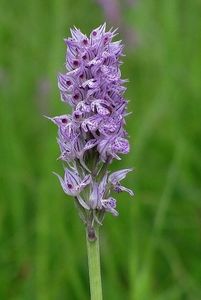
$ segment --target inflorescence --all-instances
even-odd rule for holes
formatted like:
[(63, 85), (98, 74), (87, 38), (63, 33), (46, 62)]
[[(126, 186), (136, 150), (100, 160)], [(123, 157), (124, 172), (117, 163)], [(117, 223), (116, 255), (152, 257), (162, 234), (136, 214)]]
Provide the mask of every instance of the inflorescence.
[(125, 191), (132, 195), (132, 191), (122, 186), (119, 182), (125, 178), (127, 174), (132, 169), (126, 169), (115, 172), (111, 174), (108, 170), (108, 165), (115, 159), (120, 159), (119, 155), (129, 153), (129, 143), (127, 139), (127, 133), (124, 129), (127, 103), (123, 96), (126, 89), (124, 84), (127, 80), (121, 79), (120, 66), (123, 46), (120, 41), (112, 41), (117, 31), (112, 29), (106, 32), (106, 25), (104, 24), (91, 32), (89, 37), (82, 33), (79, 29), (75, 28), (71, 30), (72, 37), (64, 40), (67, 47), (66, 61), (65, 65), (67, 70), (65, 74), (58, 74), (58, 85), (61, 96), (61, 100), (71, 106), (72, 112), (70, 115), (66, 114), (50, 118), (58, 127), (58, 142), (61, 152), (60, 159), (66, 162), (64, 179), (57, 174), (64, 192), (69, 195), (73, 196), (78, 207), (80, 216), (89, 229), (89, 233), (95, 224), (101, 224), (106, 211), (118, 216), (116, 208), (116, 200), (110, 196), (110, 191), (119, 192)]

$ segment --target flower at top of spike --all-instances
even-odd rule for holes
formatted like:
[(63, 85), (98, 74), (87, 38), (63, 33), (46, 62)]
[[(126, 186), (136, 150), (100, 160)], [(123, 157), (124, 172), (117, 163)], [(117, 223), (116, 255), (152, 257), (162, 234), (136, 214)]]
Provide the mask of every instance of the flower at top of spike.
[[(53, 122), (57, 123), (61, 127), (71, 128), (71, 132), (73, 136), (69, 136), (69, 129), (64, 135), (64, 130), (60, 130), (59, 139), (65, 140), (66, 147), (63, 147), (62, 159), (70, 161), (77, 154), (69, 155), (72, 152), (77, 152), (79, 160), (79, 151), (72, 145), (72, 141), (76, 144), (82, 145), (91, 138), (95, 140), (93, 144), (99, 154), (102, 161), (110, 161), (114, 158), (119, 159), (119, 154), (125, 154), (129, 152), (129, 144), (126, 138), (126, 133), (123, 127), (125, 122), (124, 118), (126, 111), (127, 102), (123, 97), (125, 89), (123, 85), (125, 81), (121, 79), (120, 64), (119, 58), (122, 54), (122, 45), (120, 41), (111, 41), (115, 35), (116, 30), (105, 32), (105, 24), (91, 31), (89, 38), (77, 28), (71, 30), (72, 37), (64, 40), (67, 46), (66, 63), (67, 73), (58, 75), (58, 85), (61, 95), (61, 99), (73, 108), (72, 119), (69, 124), (68, 119), (61, 117), (60, 125), (58, 122), (59, 119), (53, 118)], [(66, 148), (67, 154), (63, 148)]]
[[(124, 97), (124, 93), (126, 89), (124, 85), (126, 81), (121, 78), (120, 66), (123, 46), (120, 41), (112, 41), (116, 34), (116, 30), (112, 30), (106, 31), (106, 23), (91, 31), (89, 36), (82, 33), (79, 29), (75, 28), (71, 30), (71, 37), (64, 40), (67, 47), (65, 67), (66, 65), (66, 73), (58, 75), (58, 85), (61, 96), (61, 100), (70, 106), (73, 112), (69, 115), (65, 114), (50, 119), (58, 126), (58, 142), (61, 153), (59, 157), (69, 165), (71, 169), (65, 171), (65, 179), (58, 176), (64, 192), (75, 197), (79, 205), (92, 211), (95, 219), (100, 220), (98, 216), (103, 212), (108, 211), (116, 215), (116, 200), (108, 196), (111, 189), (118, 192), (126, 191), (132, 194), (132, 191), (125, 188), (120, 185), (119, 181), (123, 179), (130, 170), (125, 170), (116, 172), (108, 176), (107, 170), (104, 168), (115, 159), (121, 159), (120, 154), (127, 154), (130, 148), (127, 138), (127, 133), (124, 128), (127, 105), (127, 101)], [(69, 180), (73, 177), (77, 184), (71, 184), (73, 188), (69, 188)], [(105, 187), (101, 187), (103, 178)]]

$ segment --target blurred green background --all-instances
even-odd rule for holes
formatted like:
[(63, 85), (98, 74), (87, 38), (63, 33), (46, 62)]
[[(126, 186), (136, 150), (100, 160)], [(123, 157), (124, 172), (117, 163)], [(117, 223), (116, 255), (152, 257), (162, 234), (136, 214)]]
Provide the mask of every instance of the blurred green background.
[(131, 198), (125, 194), (119, 195), (118, 208), (121, 215), (117, 218), (108, 215), (101, 230), (101, 253), (104, 299), (157, 300), (201, 300), (201, 174), (200, 145), (201, 113), (200, 92), (201, 70), (201, 4), (200, 0), (142, 0), (118, 2), (114, 0), (102, 1), (88, 0), (28, 0), (0, 0), (0, 209), (0, 300), (84, 300), (89, 299), (89, 291), (87, 261), (84, 227), (78, 217), (72, 200), (63, 193), (52, 171), (62, 172), (61, 162), (55, 161), (59, 154), (56, 138), (56, 128), (42, 116), (46, 114), (51, 116), (64, 113), (67, 107), (60, 101), (56, 76), (59, 71), (64, 71), (65, 48), (63, 38), (69, 36), (69, 28), (75, 25), (87, 33), (105, 21), (119, 27), (120, 35), (126, 45), (122, 76), (130, 80), (126, 96), (129, 101), (129, 110), (133, 112), (127, 123), (132, 149), (129, 155), (113, 165), (114, 169), (129, 167), (135, 167), (135, 172), (129, 175), (124, 184), (136, 191), (136, 196)]

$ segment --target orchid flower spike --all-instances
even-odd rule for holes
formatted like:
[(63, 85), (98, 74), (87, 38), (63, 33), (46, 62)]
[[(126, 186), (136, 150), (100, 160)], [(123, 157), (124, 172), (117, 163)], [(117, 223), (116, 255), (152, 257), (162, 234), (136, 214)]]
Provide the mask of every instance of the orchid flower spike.
[(120, 41), (113, 41), (114, 36), (116, 36), (116, 30), (112, 30), (106, 31), (106, 23), (91, 31), (89, 36), (82, 33), (79, 29), (75, 28), (71, 30), (71, 37), (64, 40), (67, 47), (65, 67), (66, 65), (66, 71), (64, 74), (58, 73), (58, 86), (62, 101), (71, 107), (72, 111), (70, 115), (65, 113), (60, 116), (52, 117), (47, 117), (58, 127), (58, 136), (57, 140), (60, 148), (61, 155), (58, 157), (66, 163), (64, 178), (56, 174), (65, 193), (73, 197), (81, 213), (84, 223), (91, 229), (96, 224), (102, 224), (105, 213), (108, 212), (115, 216), (119, 215), (116, 209), (116, 200), (109, 195), (112, 190), (119, 193), (125, 191), (132, 195), (132, 190), (125, 188), (120, 183), (132, 169), (126, 169), (115, 172), (109, 175), (108, 167), (114, 159), (121, 160), (120, 155), (129, 153), (130, 148), (125, 128), (125, 118), (128, 114), (127, 109), (127, 105), (128, 101), (124, 98), (124, 93), (126, 89), (124, 83), (127, 81), (122, 79), (120, 69), (123, 46)]

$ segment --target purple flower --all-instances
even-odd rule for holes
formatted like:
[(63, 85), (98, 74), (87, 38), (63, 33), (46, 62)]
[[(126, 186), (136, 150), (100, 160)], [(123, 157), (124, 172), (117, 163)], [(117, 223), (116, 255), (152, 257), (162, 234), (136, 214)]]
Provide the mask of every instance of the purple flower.
[(116, 207), (116, 201), (113, 197), (105, 198), (107, 195), (109, 186), (108, 177), (108, 173), (106, 173), (99, 184), (96, 182), (93, 183), (93, 189), (90, 195), (89, 199), (89, 203), (88, 203), (91, 208), (100, 211), (104, 211), (112, 213), (115, 217), (116, 215), (117, 217), (118, 213), (115, 209)]
[(120, 192), (124, 191), (128, 192), (132, 197), (134, 195), (133, 191), (123, 186), (121, 186), (120, 181), (124, 179), (126, 176), (128, 172), (132, 171), (132, 169), (125, 169), (118, 171), (111, 174), (108, 179), (109, 183), (111, 183), (112, 187), (113, 187), (114, 191), (119, 193)]
[(89, 184), (91, 180), (91, 176), (90, 175), (86, 175), (82, 180), (77, 172), (66, 168), (65, 171), (64, 179), (59, 175), (55, 173), (54, 173), (58, 178), (65, 193), (72, 196), (76, 196)]
[(66, 72), (58, 75), (58, 86), (61, 96), (61, 100), (70, 106), (73, 112), (69, 115), (65, 114), (48, 119), (58, 126), (58, 136), (57, 140), (60, 148), (60, 154), (59, 159), (63, 160), (68, 166), (65, 169), (65, 173), (64, 178), (56, 174), (59, 179), (64, 192), (68, 195), (75, 197), (80, 209), (86, 209), (85, 223), (97, 221), (99, 224), (105, 212), (109, 212), (114, 215), (118, 215), (116, 209), (116, 200), (109, 195), (111, 187), (117, 192), (126, 191), (132, 195), (132, 191), (120, 185), (120, 182), (131, 169), (115, 172), (108, 176), (107, 166), (114, 159), (121, 159), (120, 154), (127, 154), (130, 149), (125, 128), (125, 118), (127, 115), (127, 101), (124, 97), (125, 88), (124, 84), (127, 80), (122, 80), (120, 68), (123, 46), (120, 41), (112, 41), (116, 34), (116, 30), (112, 30), (106, 31), (106, 23), (93, 30), (89, 36), (82, 33), (79, 29), (75, 28), (71, 30), (72, 37), (64, 40), (67, 46), (66, 61)]
[(102, 200), (102, 204), (105, 209), (106, 212), (110, 212), (111, 213), (115, 216), (118, 216), (118, 212), (115, 210), (116, 206), (116, 200), (114, 198), (110, 197), (108, 199), (104, 199)]

